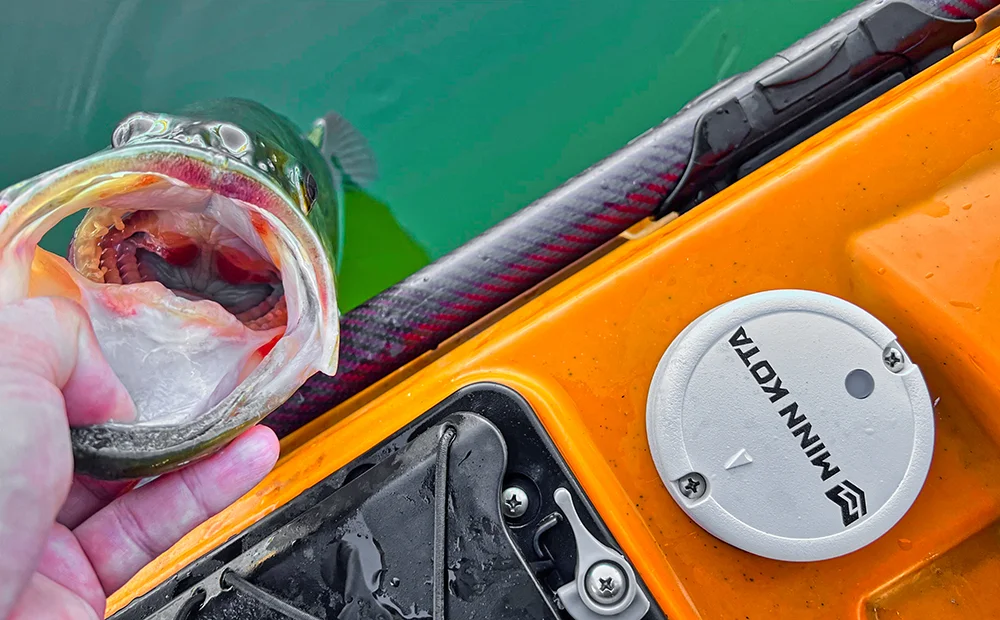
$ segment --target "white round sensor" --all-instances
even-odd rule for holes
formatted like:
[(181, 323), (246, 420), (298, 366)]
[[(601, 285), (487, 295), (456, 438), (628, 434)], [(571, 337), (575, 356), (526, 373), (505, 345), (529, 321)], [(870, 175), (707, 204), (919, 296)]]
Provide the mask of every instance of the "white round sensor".
[(815, 561), (839, 556), (864, 547), (888, 531), (909, 509), (923, 485), (930, 464), (934, 438), (933, 410), (925, 382), (890, 330), (863, 309), (835, 297), (810, 291), (784, 290), (753, 294), (716, 307), (689, 325), (668, 348), (655, 371), (647, 405), (647, 428), (652, 456), (662, 480), (680, 507), (702, 527), (727, 543), (760, 556), (787, 561)]

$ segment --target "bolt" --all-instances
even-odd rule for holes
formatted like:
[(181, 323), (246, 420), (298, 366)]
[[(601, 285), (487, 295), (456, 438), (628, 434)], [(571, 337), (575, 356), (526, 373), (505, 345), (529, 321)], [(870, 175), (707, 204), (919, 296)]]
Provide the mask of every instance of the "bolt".
[(707, 483), (704, 477), (700, 474), (695, 472), (682, 477), (678, 482), (681, 493), (686, 497), (693, 500), (701, 498), (705, 493), (707, 489)]
[(501, 503), (504, 515), (510, 519), (516, 519), (521, 517), (527, 512), (528, 504), (528, 497), (524, 490), (516, 486), (512, 486), (503, 490)]
[(626, 574), (617, 564), (607, 561), (600, 561), (590, 567), (585, 576), (585, 588), (588, 595), (593, 601), (600, 605), (613, 605), (617, 603), (625, 596), (628, 584)]
[(905, 365), (905, 359), (903, 353), (899, 347), (895, 345), (890, 345), (884, 349), (882, 358), (885, 365), (891, 372), (898, 373), (902, 371)]

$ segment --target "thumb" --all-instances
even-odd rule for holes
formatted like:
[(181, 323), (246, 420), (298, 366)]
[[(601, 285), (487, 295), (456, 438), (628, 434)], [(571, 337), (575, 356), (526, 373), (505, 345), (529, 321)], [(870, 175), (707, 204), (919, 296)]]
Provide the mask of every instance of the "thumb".
[(86, 315), (78, 305), (62, 298), (33, 298), (0, 307), (0, 430), (0, 545), (0, 617), (5, 617), (30, 578), (56, 515), (66, 497), (72, 478), (72, 456), (68, 427), (111, 420), (128, 420), (134, 418), (134, 407), (126, 391), (102, 355)]
[[(65, 414), (70, 426), (81, 426), (114, 420), (129, 421), (135, 418), (135, 409), (130, 397), (101, 352), (88, 318), (82, 307), (65, 298), (30, 298), (0, 308), (0, 382), (10, 384), (15, 376), (29, 382), (15, 390), (15, 395), (38, 389), (36, 383), (42, 382), (61, 391), (65, 403)], [(32, 399), (38, 395), (27, 393)], [(17, 388), (8, 384), (8, 389)]]

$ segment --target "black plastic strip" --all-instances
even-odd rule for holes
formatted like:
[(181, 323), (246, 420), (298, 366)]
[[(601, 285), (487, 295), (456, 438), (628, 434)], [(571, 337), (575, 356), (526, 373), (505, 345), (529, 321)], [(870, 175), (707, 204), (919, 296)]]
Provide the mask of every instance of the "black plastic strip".
[(451, 426), (447, 426), (442, 433), (439, 443), (435, 468), (435, 491), (433, 576), (434, 583), (433, 616), (434, 620), (446, 620), (447, 568), (447, 505), (448, 483), (448, 463), (451, 445), (457, 434), (456, 429)]
[(684, 212), (736, 182), (745, 175), (871, 101), (951, 52), (954, 43), (976, 29), (973, 20), (941, 17), (924, 4), (914, 0), (897, 0), (878, 4), (874, 10), (869, 2), (772, 59), (770, 71), (755, 70), (733, 78), (697, 101), (705, 106), (694, 128), (693, 147), (682, 179), (657, 211), (658, 217), (674, 211)]

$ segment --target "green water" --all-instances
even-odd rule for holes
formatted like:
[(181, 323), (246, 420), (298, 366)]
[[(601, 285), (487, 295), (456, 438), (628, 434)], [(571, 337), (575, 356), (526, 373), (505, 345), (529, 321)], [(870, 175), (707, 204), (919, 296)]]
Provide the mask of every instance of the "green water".
[[(569, 0), (432, 2), (428, 1), (367, 2), (176, 0), (87, 0), (42, 0), (6, 5), (0, 76), (0, 139), (3, 143), (0, 185), (6, 185), (104, 147), (117, 120), (135, 110), (169, 111), (197, 99), (234, 95), (256, 99), (306, 126), (331, 107), (345, 115), (368, 137), (379, 159), (381, 175), (368, 196), (353, 193), (348, 199), (347, 242), (340, 283), (343, 306), (349, 308), (488, 228), (630, 140), (724, 77), (748, 69), (854, 5), (848, 0), (635, 0), (627, 2)], [(45, 246), (63, 252), (72, 229), (68, 224), (46, 237)]]

